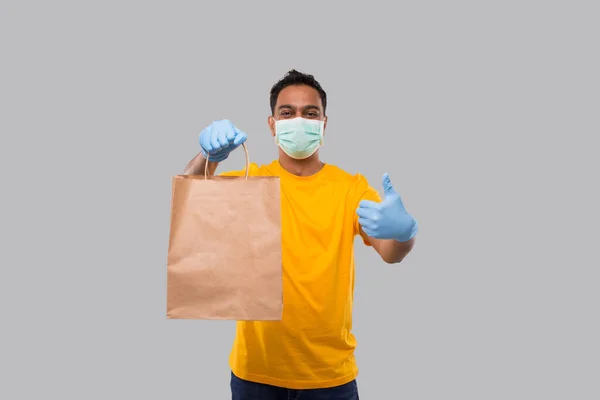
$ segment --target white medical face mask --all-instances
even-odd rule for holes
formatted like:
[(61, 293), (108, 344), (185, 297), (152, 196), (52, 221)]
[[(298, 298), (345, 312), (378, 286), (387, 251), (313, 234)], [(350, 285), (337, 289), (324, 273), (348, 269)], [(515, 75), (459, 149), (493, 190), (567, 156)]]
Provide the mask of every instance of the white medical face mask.
[(319, 147), (323, 145), (324, 120), (312, 120), (299, 117), (297, 118), (279, 120), (275, 122), (275, 131), (276, 129), (275, 143), (289, 156), (295, 159), (304, 159), (309, 157), (315, 153)]

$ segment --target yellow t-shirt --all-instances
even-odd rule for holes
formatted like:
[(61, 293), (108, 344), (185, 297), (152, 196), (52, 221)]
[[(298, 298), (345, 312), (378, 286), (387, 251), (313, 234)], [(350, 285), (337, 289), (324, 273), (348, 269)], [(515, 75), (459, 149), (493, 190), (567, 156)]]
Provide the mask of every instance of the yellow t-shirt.
[[(355, 272), (353, 249), (355, 236), (360, 233), (356, 211), (360, 200), (382, 201), (379, 195), (361, 174), (352, 175), (335, 166), (326, 164), (317, 174), (305, 177), (296, 176), (286, 171), (277, 160), (265, 165), (250, 164), (250, 176), (279, 176), (281, 185), (282, 258), (283, 278), (283, 316), (281, 321), (237, 321), (236, 335), (228, 363), (233, 373), (240, 378), (256, 382), (296, 389), (325, 388), (344, 384), (354, 379), (359, 373), (354, 357), (355, 338), (351, 332)], [(219, 175), (238, 176), (246, 174), (244, 170), (223, 173)], [(368, 245), (367, 239), (363, 237), (363, 242)]]

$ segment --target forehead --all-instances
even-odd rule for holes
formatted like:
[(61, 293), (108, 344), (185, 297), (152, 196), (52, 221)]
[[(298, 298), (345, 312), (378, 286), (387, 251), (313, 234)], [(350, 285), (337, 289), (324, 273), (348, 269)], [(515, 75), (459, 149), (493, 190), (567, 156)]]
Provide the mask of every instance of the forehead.
[(288, 104), (293, 106), (300, 107), (307, 105), (315, 105), (322, 109), (322, 104), (320, 96), (317, 90), (307, 85), (292, 85), (283, 89), (279, 94), (277, 102), (277, 105)]

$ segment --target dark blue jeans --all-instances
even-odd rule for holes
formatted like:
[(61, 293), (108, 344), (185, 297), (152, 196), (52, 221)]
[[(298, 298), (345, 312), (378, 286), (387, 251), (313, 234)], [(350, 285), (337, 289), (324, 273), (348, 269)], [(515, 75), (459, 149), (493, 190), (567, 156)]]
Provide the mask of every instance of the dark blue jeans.
[(258, 383), (247, 381), (239, 378), (232, 373), (231, 376), (231, 384), (232, 400), (359, 400), (357, 384), (355, 380), (343, 385), (330, 388), (318, 389), (309, 389), (301, 390), (289, 389)]

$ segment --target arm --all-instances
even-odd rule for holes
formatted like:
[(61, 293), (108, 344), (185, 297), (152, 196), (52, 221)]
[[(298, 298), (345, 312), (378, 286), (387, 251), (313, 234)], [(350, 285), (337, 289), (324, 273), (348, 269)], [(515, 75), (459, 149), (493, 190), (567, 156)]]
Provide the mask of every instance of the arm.
[(381, 239), (370, 237), (361, 229), (361, 235), (366, 238), (371, 245), (380, 256), (385, 263), (392, 264), (399, 263), (407, 256), (414, 246), (415, 241), (415, 237), (403, 243), (393, 239)]
[(359, 232), (365, 243), (372, 246), (386, 263), (391, 264), (400, 263), (411, 251), (415, 242), (415, 236), (418, 230), (418, 223), (406, 210), (400, 196), (393, 187), (389, 178), (388, 174), (384, 174), (383, 181), (385, 196), (382, 201), (376, 191), (369, 187), (364, 191), (357, 211)]
[[(187, 165), (184, 170), (183, 175), (205, 175), (206, 158), (205, 158), (200, 151)], [(208, 175), (214, 175), (218, 166), (219, 162), (209, 160), (208, 167)]]

